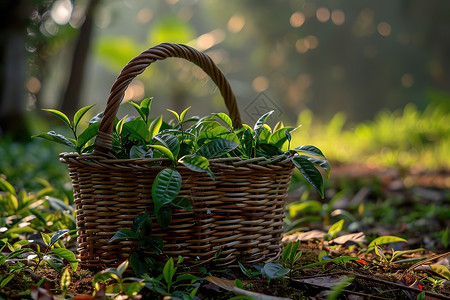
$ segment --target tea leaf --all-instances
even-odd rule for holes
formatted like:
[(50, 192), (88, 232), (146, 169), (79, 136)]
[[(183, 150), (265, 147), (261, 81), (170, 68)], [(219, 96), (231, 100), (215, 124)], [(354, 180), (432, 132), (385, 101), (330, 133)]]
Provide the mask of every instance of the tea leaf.
[(174, 156), (172, 152), (167, 148), (163, 146), (159, 145), (148, 145), (149, 147), (154, 148), (160, 152), (168, 158), (175, 164), (176, 164), (176, 161)]
[(324, 159), (320, 158), (302, 155), (299, 155), (302, 157), (308, 160), (315, 165), (322, 168), (326, 173), (327, 174), (327, 178), (329, 179), (331, 171), (331, 167), (328, 161)]
[(141, 117), (144, 122), (146, 121), (146, 116), (139, 105), (131, 101), (128, 102), (134, 107)]
[(73, 123), (73, 127), (76, 131), (76, 129), (79, 123), (82, 118), (95, 104), (94, 105), (90, 105), (82, 108), (77, 111), (74, 116)]
[(163, 271), (163, 275), (165, 280), (168, 285), (171, 285), (173, 277), (174, 276), (177, 269), (174, 266), (173, 258), (171, 256), (164, 266)]
[(73, 128), (72, 127), (71, 123), (69, 119), (63, 112), (53, 109), (42, 109), (42, 110), (50, 113), (54, 115), (60, 119), (71, 128)]
[(145, 117), (144, 120), (145, 121), (147, 122), (148, 121), (148, 117), (150, 113), (150, 110), (152, 102), (152, 98), (146, 98), (142, 100), (140, 106), (140, 110)]
[(64, 229), (56, 232), (52, 235), (51, 240), (50, 246), (53, 246), (56, 242), (60, 240), (65, 236), (66, 236), (69, 231), (68, 229)]
[(273, 279), (281, 277), (289, 273), (290, 271), (290, 269), (282, 266), (281, 264), (275, 263), (268, 263), (264, 265), (264, 271), (266, 275), (267, 276), (271, 279)]
[(297, 147), (296, 147), (291, 150), (294, 151), (298, 153), (304, 153), (308, 155), (317, 156), (318, 156), (323, 159), (326, 160), (326, 158), (321, 151), (321, 150), (314, 146), (310, 145), (305, 145)]
[(148, 220), (149, 220), (151, 224), (150, 214), (147, 213), (143, 213), (139, 215), (133, 220), (132, 229), (132, 231), (136, 233), (140, 230), (142, 225)]
[(375, 246), (376, 245), (381, 245), (399, 242), (406, 242), (406, 240), (405, 239), (394, 236), (384, 236), (374, 239), (368, 246), (368, 248), (371, 248)]
[(50, 246), (51, 244), (51, 237), (47, 234), (43, 232), (41, 232), (41, 235), (44, 242), (46, 246)]
[(167, 109), (167, 111), (169, 111), (175, 118), (178, 124), (180, 123), (180, 117), (177, 112), (173, 111), (174, 110)]
[(318, 191), (322, 198), (324, 197), (323, 186), (323, 181), (322, 177), (320, 173), (314, 166), (310, 161), (302, 157), (294, 157), (292, 160), (294, 164), (300, 171), (304, 178)]
[(186, 114), (190, 109), (192, 107), (189, 107), (185, 109), (180, 115), (180, 123), (182, 123), (184, 121)]
[(75, 150), (77, 150), (77, 148), (74, 142), (70, 141), (69, 139), (64, 136), (60, 134), (57, 134), (53, 131), (51, 131), (47, 133), (40, 133), (42, 134), (32, 136), (32, 138), (38, 137), (42, 138), (55, 142), (68, 146)]
[(157, 215), (162, 206), (171, 202), (176, 198), (181, 188), (182, 178), (179, 172), (174, 169), (164, 169), (157, 174), (157, 175), (152, 186), (152, 199), (154, 203), (154, 213)]
[(136, 235), (137, 230), (135, 231), (132, 230), (128, 228), (122, 228), (114, 234), (114, 236), (110, 238), (111, 239), (107, 242), (112, 242), (116, 240), (125, 239), (133, 239), (137, 238), (137, 233)]
[(4, 179), (0, 177), (0, 190), (2, 190), (11, 194), (15, 196), (17, 196), (17, 195), (14, 188), (9, 182)]
[(165, 133), (167, 134), (159, 134), (154, 136), (153, 139), (157, 141), (170, 150), (174, 157), (175, 158), (177, 157), (180, 149), (180, 145), (179, 141), (177, 137), (171, 134)]
[(337, 234), (342, 230), (344, 223), (344, 219), (341, 219), (341, 220), (335, 223), (329, 228), (328, 233), (332, 238), (336, 237)]
[[(59, 257), (55, 255), (45, 255), (43, 258), (43, 259), (46, 263), (60, 274), (61, 274), (62, 268), (64, 267), (64, 263), (62, 259)], [(60, 249), (62, 248), (57, 248)]]
[(256, 123), (255, 124), (254, 129), (253, 129), (257, 136), (259, 137), (259, 136), (261, 132), (264, 128), (264, 124), (265, 124), (268, 118), (274, 111), (273, 110), (266, 113), (258, 119)]
[(83, 148), (89, 141), (90, 140), (96, 136), (100, 125), (100, 123), (92, 123), (79, 135), (77, 140), (76, 145), (79, 150)]
[(169, 206), (163, 206), (158, 210), (157, 214), (155, 211), (155, 215), (158, 223), (164, 230), (167, 229), (167, 228), (170, 223), (172, 219), (172, 208)]
[(60, 280), (60, 285), (62, 292), (62, 293), (64, 296), (67, 290), (70, 285), (71, 281), (71, 278), (70, 273), (68, 268), (66, 268), (63, 273)]
[(240, 145), (232, 141), (220, 138), (211, 141), (205, 144), (196, 151), (197, 155), (203, 156), (207, 158), (217, 158), (223, 156), (233, 150), (239, 146)]
[(51, 253), (67, 260), (69, 263), (73, 271), (76, 271), (78, 265), (78, 261), (76, 258), (75, 254), (71, 251), (67, 249), (63, 248), (54, 248), (56, 249), (52, 249)]
[(181, 158), (179, 161), (181, 163), (185, 166), (191, 170), (195, 172), (204, 172), (208, 173), (213, 180), (215, 180), (215, 177), (209, 167), (209, 162), (205, 157), (198, 155), (193, 154), (195, 155), (187, 155)]
[(151, 123), (149, 127), (150, 136), (152, 137), (156, 135), (160, 130), (162, 123), (162, 116), (157, 117), (159, 118), (154, 119)]
[(172, 205), (176, 207), (181, 208), (188, 211), (192, 212), (193, 210), (190, 202), (189, 199), (185, 198), (177, 198), (171, 202)]

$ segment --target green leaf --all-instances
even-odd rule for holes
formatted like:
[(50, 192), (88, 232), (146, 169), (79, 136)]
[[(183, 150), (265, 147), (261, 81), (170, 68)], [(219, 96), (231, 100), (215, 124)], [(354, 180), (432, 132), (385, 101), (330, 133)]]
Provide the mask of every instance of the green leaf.
[(164, 169), (158, 173), (153, 183), (152, 188), (152, 197), (154, 205), (154, 211), (155, 215), (157, 215), (162, 206), (171, 202), (177, 197), (180, 190), (182, 182), (182, 178), (179, 172), (174, 169), (170, 169), (166, 168), (168, 169)]
[(142, 111), (139, 105), (133, 102), (134, 101), (129, 101), (129, 102), (137, 111), (141, 117), (144, 122), (146, 121), (146, 116)]
[(239, 146), (240, 145), (232, 141), (225, 139), (220, 138), (211, 141), (205, 144), (199, 148), (195, 153), (199, 155), (208, 158), (216, 158), (221, 157), (225, 155)]
[(131, 149), (130, 150), (130, 157), (131, 159), (136, 158), (152, 158), (153, 156), (153, 152), (150, 148), (150, 150), (146, 150), (142, 148), (144, 147), (140, 145), (140, 146), (133, 145)]
[(285, 128), (281, 128), (272, 133), (269, 138), (268, 143), (272, 144), (278, 147), (279, 148), (281, 148), (288, 139), (288, 137), (285, 132), (289, 132), (288, 133), (290, 136), (289, 130), (291, 130), (294, 128), (292, 127), (287, 127)]
[(143, 213), (139, 215), (133, 220), (132, 229), (133, 232), (136, 233), (140, 230), (143, 224), (148, 220), (150, 220), (151, 223), (150, 214), (146, 213)]
[(76, 258), (75, 254), (71, 251), (67, 249), (63, 248), (54, 248), (56, 249), (52, 249), (51, 253), (59, 257), (66, 259), (69, 263), (73, 271), (76, 271), (78, 265), (78, 261)]
[(191, 170), (195, 172), (205, 172), (215, 181), (215, 177), (209, 167), (209, 161), (205, 157), (194, 154), (195, 155), (186, 155), (178, 161)]
[(297, 147), (296, 147), (291, 150), (294, 151), (298, 153), (304, 153), (308, 155), (317, 156), (325, 160), (326, 160), (326, 158), (322, 152), (321, 151), (321, 150), (314, 146), (310, 145), (305, 145)]
[(253, 129), (257, 136), (259, 137), (259, 136), (261, 132), (264, 128), (264, 126), (267, 121), (267, 120), (269, 117), (274, 111), (269, 111), (263, 115), (257, 120), (255, 124), (254, 129)]
[(135, 251), (133, 251), (130, 255), (129, 259), (130, 265), (133, 270), (135, 274), (135, 276), (141, 277), (141, 275), (145, 273), (149, 273), (151, 271), (145, 263), (146, 262), (141, 261), (140, 255)]
[(90, 140), (96, 136), (100, 125), (100, 123), (92, 123), (79, 135), (77, 140), (76, 143), (77, 148), (80, 150), (86, 145), (89, 141)]
[(202, 120), (206, 121), (210, 120), (219, 119), (223, 121), (230, 129), (233, 129), (232, 121), (230, 117), (227, 114), (223, 113), (217, 113), (213, 115), (205, 118)]
[(134, 281), (126, 285), (124, 283), (124, 286), (126, 286), (125, 290), (125, 294), (133, 297), (137, 295), (145, 286), (145, 282), (139, 281)]
[(100, 123), (102, 119), (103, 115), (103, 112), (100, 112), (88, 121), (89, 124), (98, 123)]
[(53, 131), (49, 131), (48, 133), (40, 133), (42, 134), (32, 136), (32, 138), (38, 137), (43, 138), (49, 140), (53, 142), (59, 143), (70, 147), (75, 150), (77, 150), (75, 143), (64, 136), (60, 134), (58, 134)]
[(391, 261), (394, 261), (395, 259), (404, 255), (410, 254), (418, 252), (425, 251), (425, 249), (423, 248), (420, 248), (416, 249), (400, 251), (393, 251), (391, 259)]
[(148, 117), (150, 113), (150, 110), (152, 102), (152, 98), (146, 98), (142, 100), (140, 106), (140, 110), (145, 117), (144, 119), (147, 123), (148, 120)]
[(128, 115), (126, 115), (126, 116), (122, 118), (122, 119), (118, 121), (115, 127), (116, 133), (120, 135), (123, 129), (123, 126), (128, 117)]
[(51, 237), (47, 234), (43, 232), (41, 232), (41, 235), (44, 242), (46, 246), (50, 246), (51, 244)]
[(126, 260), (120, 264), (117, 268), (117, 274), (120, 276), (118, 277), (122, 277), (124, 273), (127, 269), (129, 264), (129, 262), (130, 261)]
[(177, 198), (171, 202), (172, 205), (179, 208), (192, 212), (193, 211), (190, 200), (186, 198)]
[(299, 259), (302, 254), (302, 251), (298, 250), (298, 247), (300, 243), (300, 239), (293, 244), (293, 245), (290, 252), (289, 259), (291, 265), (292, 265)]
[(159, 134), (154, 136), (153, 139), (159, 142), (163, 146), (170, 150), (174, 157), (175, 158), (177, 158), (180, 149), (180, 145), (179, 141), (177, 137), (171, 134), (167, 133), (163, 134)]
[(159, 118), (154, 119), (151, 123), (149, 127), (150, 136), (152, 137), (159, 133), (160, 129), (161, 129), (162, 121), (163, 121), (162, 116), (157, 117)]
[(179, 120), (180, 118), (180, 123), (184, 123), (183, 122), (187, 113), (190, 109), (192, 107), (189, 107), (185, 109), (180, 115)]
[(52, 246), (58, 241), (65, 237), (69, 231), (69, 229), (64, 229), (56, 232), (52, 235), (51, 240), (50, 247)]
[(294, 157), (292, 160), (294, 164), (300, 171), (304, 178), (318, 191), (322, 198), (324, 197), (323, 184), (323, 180), (321, 174), (314, 166), (310, 161), (302, 157)]
[(321, 158), (313, 157), (304, 155), (300, 155), (300, 157), (302, 157), (308, 160), (316, 166), (320, 167), (326, 172), (328, 180), (330, 177), (331, 171), (331, 167), (328, 161)]
[(82, 108), (77, 111), (74, 116), (73, 125), (73, 129), (74, 127), (75, 131), (79, 123), (82, 118), (95, 104), (94, 105), (90, 105)]
[(336, 237), (337, 234), (342, 230), (344, 223), (344, 219), (342, 219), (335, 223), (329, 228), (328, 233), (332, 238)]
[(268, 155), (269, 156), (273, 156), (278, 155), (283, 153), (280, 149), (280, 148), (272, 144), (264, 143), (259, 143), (258, 145), (260, 150), (262, 150), (264, 154)]
[(13, 272), (12, 274), (8, 274), (10, 275), (6, 277), (7, 278), (2, 279), (0, 283), (0, 287), (2, 287), (2, 288), (6, 286), (14, 277), (15, 274)]
[(388, 262), (388, 261), (381, 248), (376, 244), (375, 243), (374, 250), (375, 248), (375, 253), (380, 257), (383, 262)]
[(171, 207), (166, 205), (167, 206), (162, 206), (155, 214), (157, 221), (164, 230), (167, 229), (167, 228), (170, 223), (172, 219), (172, 209)]
[(148, 125), (146, 124), (144, 120), (138, 119), (134, 119), (134, 120), (127, 122), (126, 121), (123, 125), (123, 129), (122, 130), (123, 134), (130, 134), (130, 137), (146, 142), (148, 142), (149, 141), (151, 137), (148, 129)]
[(70, 273), (68, 268), (66, 268), (63, 273), (60, 280), (60, 285), (62, 292), (63, 296), (65, 294), (67, 290), (70, 285), (71, 281), (71, 278)]
[[(62, 259), (59, 257), (55, 255), (45, 255), (43, 258), (43, 259), (46, 263), (60, 274), (61, 274), (62, 268), (64, 267), (64, 263)], [(61, 249), (63, 248), (59, 248), (57, 249)]]
[(282, 252), (281, 259), (283, 262), (287, 261), (288, 256), (289, 257), (291, 251), (292, 245), (293, 247), (293, 242), (288, 243), (285, 247), (284, 247)]
[(112, 242), (116, 240), (127, 239), (135, 239), (138, 237), (135, 231), (132, 230), (128, 228), (123, 228), (116, 232), (113, 237), (112, 236), (108, 242)]
[(167, 148), (163, 146), (159, 145), (148, 145), (148, 146), (157, 150), (167, 157), (168, 158), (175, 164), (176, 164), (176, 161), (174, 156), (172, 152)]
[(54, 115), (60, 119), (71, 128), (72, 128), (72, 125), (68, 117), (62, 112), (57, 110), (51, 109), (42, 109), (42, 110), (50, 113)]
[(9, 182), (4, 179), (0, 177), (0, 189), (11, 194), (15, 196), (17, 196), (16, 192), (14, 188)]
[(163, 271), (163, 276), (165, 280), (168, 285), (171, 285), (173, 277), (174, 276), (177, 269), (178, 268), (174, 267), (174, 262), (172, 257), (171, 256), (164, 266)]
[(371, 248), (375, 246), (375, 244), (377, 245), (381, 245), (394, 243), (399, 242), (408, 242), (405, 239), (394, 236), (383, 236), (375, 239), (368, 245), (368, 248)]
[(266, 263), (264, 266), (264, 271), (266, 275), (267, 276), (271, 279), (279, 278), (289, 273), (290, 271), (290, 269), (282, 266), (282, 265), (277, 263), (273, 263), (269, 262), (271, 263)]
[(176, 120), (179, 125), (180, 122), (180, 117), (177, 112), (173, 111), (174, 110), (167, 109), (167, 112), (168, 110), (171, 114), (172, 113)]
[(118, 274), (116, 269), (109, 268), (105, 270), (103, 270), (94, 275), (93, 283), (98, 291), (98, 287), (99, 289), (98, 282), (100, 282), (105, 281), (109, 279), (115, 279), (118, 283), (120, 280), (120, 278)]
[(239, 143), (239, 139), (238, 139), (236, 134), (234, 133), (230, 133), (227, 129), (222, 126), (219, 125), (212, 128), (207, 127), (205, 130), (203, 130), (198, 134), (197, 138), (197, 142), (200, 146), (209, 140), (214, 140), (220, 138), (226, 139), (234, 142)]

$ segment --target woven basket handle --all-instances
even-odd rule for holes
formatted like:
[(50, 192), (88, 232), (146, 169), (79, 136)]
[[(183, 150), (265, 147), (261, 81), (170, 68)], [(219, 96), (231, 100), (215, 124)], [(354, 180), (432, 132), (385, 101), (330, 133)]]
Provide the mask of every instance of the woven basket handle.
[(169, 57), (174, 57), (183, 58), (197, 65), (207, 74), (208, 74), (219, 89), (222, 95), (234, 127), (238, 128), (242, 126), (241, 120), (235, 97), (228, 82), (223, 74), (209, 56), (191, 47), (182, 44), (162, 43), (143, 52), (131, 60), (122, 70), (115, 81), (112, 87), (94, 145), (95, 149), (93, 153), (96, 155), (106, 155), (111, 156), (112, 142), (112, 132), (115, 118), (124, 95), (125, 91), (130, 83), (135, 77), (143, 72), (149, 65), (158, 60), (163, 60)]

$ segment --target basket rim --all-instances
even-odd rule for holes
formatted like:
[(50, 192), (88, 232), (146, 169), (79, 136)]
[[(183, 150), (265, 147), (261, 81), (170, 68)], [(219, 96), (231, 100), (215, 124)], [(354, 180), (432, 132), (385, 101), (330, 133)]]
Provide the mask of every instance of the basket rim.
[[(260, 167), (274, 165), (274, 166), (287, 165), (294, 167), (291, 159), (299, 154), (288, 154), (284, 153), (279, 155), (268, 158), (262, 156), (243, 160), (241, 157), (232, 157), (208, 159), (210, 164), (225, 165), (234, 167), (255, 165)], [(103, 164), (133, 164), (138, 165), (154, 163), (173, 163), (169, 158), (128, 158), (124, 159), (116, 158), (109, 158), (101, 155), (97, 155), (90, 153), (67, 152), (63, 152), (59, 154), (60, 162), (66, 162), (63, 160), (74, 159), (78, 161), (96, 161)], [(182, 164), (175, 167), (183, 166)]]

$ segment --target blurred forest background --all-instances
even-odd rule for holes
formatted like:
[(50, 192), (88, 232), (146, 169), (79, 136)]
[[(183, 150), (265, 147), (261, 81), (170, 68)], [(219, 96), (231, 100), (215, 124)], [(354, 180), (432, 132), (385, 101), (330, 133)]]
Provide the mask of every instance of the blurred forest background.
[[(70, 116), (81, 106), (97, 103), (97, 112), (103, 110), (110, 88), (121, 69), (130, 59), (150, 47), (162, 42), (186, 43), (209, 54), (226, 75), (236, 95), (244, 122), (253, 124), (255, 112), (260, 115), (271, 108), (277, 111), (276, 117), (291, 125), (301, 121), (307, 124), (311, 111), (315, 120), (334, 124), (335, 131), (344, 128), (354, 130), (359, 122), (371, 120), (383, 111), (403, 110), (406, 105), (412, 115), (419, 115), (428, 107), (439, 107), (438, 119), (432, 110), (419, 126), (426, 127), (429, 119), (442, 123), (449, 120), (450, 92), (450, 2), (437, 0), (427, 1), (412, 0), (378, 1), (358, 0), (222, 1), (172, 0), (158, 1), (130, 0), (3, 0), (0, 5), (1, 20), (0, 47), (0, 135), (12, 136), (14, 140), (27, 140), (35, 131), (29, 116), (38, 113), (40, 108), (60, 109)], [(224, 105), (214, 86), (198, 68), (180, 60), (174, 59), (154, 64), (131, 84), (124, 99), (138, 101), (146, 97), (154, 97), (154, 109), (159, 115), (169, 108), (180, 111), (190, 105), (197, 116), (224, 110)], [(439, 124), (441, 137), (448, 133), (448, 125)], [(444, 156), (450, 145), (447, 140), (440, 150)], [(437, 137), (419, 137), (433, 142)], [(332, 135), (334, 130), (330, 129), (325, 134)]]

